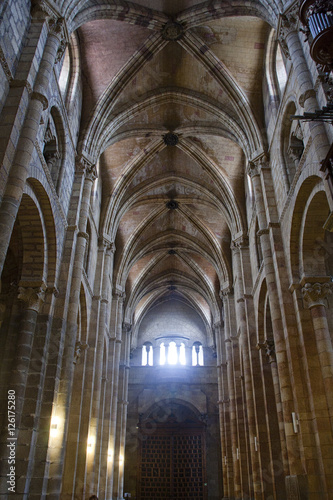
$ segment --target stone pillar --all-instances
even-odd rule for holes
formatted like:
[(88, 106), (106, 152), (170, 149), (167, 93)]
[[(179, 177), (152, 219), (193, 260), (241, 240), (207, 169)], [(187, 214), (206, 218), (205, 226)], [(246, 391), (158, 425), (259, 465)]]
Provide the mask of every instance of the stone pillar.
[(155, 366), (159, 366), (160, 364), (160, 345), (155, 345), (153, 348), (153, 365)]
[(192, 366), (192, 347), (190, 346), (186, 343), (185, 346), (185, 353), (186, 365), (188, 366)]
[(109, 362), (108, 372), (110, 375), (110, 382), (109, 389), (111, 392), (111, 405), (110, 412), (111, 416), (110, 420), (109, 451), (111, 458), (109, 462), (108, 472), (107, 491), (106, 498), (112, 498), (114, 488), (114, 477), (116, 473), (115, 455), (117, 414), (118, 400), (118, 392), (120, 357), (121, 353), (122, 337), (123, 306), (125, 299), (125, 293), (116, 289), (113, 293), (112, 306), (111, 327), (110, 329), (114, 336), (110, 339)]
[[(118, 405), (117, 432), (118, 450), (115, 459), (118, 466), (118, 474), (115, 478), (115, 486), (118, 486), (113, 490), (116, 492), (115, 497), (119, 500), (123, 500), (123, 493), (124, 471), (126, 457), (125, 456), (126, 427), (127, 419), (128, 391), (129, 369), (130, 371), (129, 360), (130, 352), (131, 328), (131, 324), (124, 324), (123, 335), (122, 363), (120, 367)], [(114, 470), (116, 475), (117, 466)]]
[(249, 329), (255, 325), (248, 325), (248, 320), (245, 307), (246, 291), (244, 284), (245, 276), (242, 275), (246, 272), (242, 264), (245, 257), (240, 254), (248, 248), (248, 243), (246, 238), (242, 238), (233, 242), (232, 246), (233, 266), (233, 271), (235, 283), (236, 313), (236, 317), (240, 335), (240, 344), (244, 370), (244, 384), (246, 403), (246, 409), (249, 431), (250, 453), (251, 457), (253, 484), (249, 484), (251, 489), (253, 487), (254, 498), (261, 498), (263, 491), (262, 478), (261, 480), (259, 457), (255, 446), (255, 442), (254, 438), (258, 435), (256, 422), (256, 418), (254, 398), (254, 390), (252, 382), (253, 377), (250, 357), (251, 353), (248, 339), (251, 335)]
[(49, 31), (45, 45), (37, 76), (33, 86), (28, 82), (23, 85), (30, 94), (30, 100), (26, 114), (25, 120), (20, 135), (12, 165), (7, 167), (9, 174), (6, 181), (6, 186), (4, 191), (0, 208), (0, 232), (2, 236), (0, 242), (0, 275), (2, 272), (10, 239), (19, 208), (25, 185), (29, 172), (31, 159), (33, 153), (43, 111), (47, 109), (48, 105), (48, 101), (47, 97), (54, 66), (59, 55), (59, 49), (64, 50), (65, 28), (63, 19), (56, 19), (43, 9), (43, 4), (41, 3), (34, 8), (33, 15), (37, 16), (37, 21), (42, 24), (41, 30), (44, 29), (44, 22), (48, 20), (47, 26)]
[[(26, 478), (21, 476), (25, 470), (25, 464), (27, 459), (26, 450), (30, 443), (30, 429), (26, 436), (20, 422), (24, 417), (22, 411), (24, 406), (27, 383), (32, 355), (32, 351), (34, 336), (38, 314), (45, 298), (46, 285), (42, 282), (38, 284), (33, 282), (20, 282), (18, 289), (18, 300), (22, 302), (23, 306), (21, 314), (20, 329), (17, 340), (16, 349), (16, 354), (8, 386), (8, 390), (15, 390), (15, 434), (13, 437), (15, 441), (16, 469), (16, 491), (17, 495), (23, 496)], [(0, 454), (2, 458), (8, 456), (7, 440), (8, 436), (7, 429), (8, 416), (7, 414), (6, 429), (6, 434), (1, 438), (0, 449)], [(7, 462), (1, 459), (1, 471), (0, 475), (4, 481), (9, 470)]]
[(228, 462), (228, 442), (227, 442), (225, 430), (227, 422), (226, 408), (229, 401), (228, 398), (226, 378), (226, 370), (225, 353), (223, 352), (222, 337), (222, 326), (221, 322), (217, 322), (214, 324), (217, 352), (217, 366), (218, 388), (218, 392), (219, 398), (218, 402), (219, 412), (219, 424), (221, 445), (222, 461), (223, 489), (223, 499), (229, 499), (229, 485)]
[[(299, 4), (294, 2), (290, 8), (280, 16), (278, 29), (277, 30), (281, 47), (286, 57), (291, 60), (296, 81), (300, 91), (299, 102), (305, 112), (313, 112), (321, 107), (318, 103), (311, 76), (304, 53), (299, 33)], [(301, 126), (307, 127), (310, 133), (318, 160), (318, 176), (321, 169), (321, 161), (324, 160), (328, 151), (329, 143), (324, 123), (317, 121), (310, 121)], [(324, 174), (323, 177), (324, 184), (331, 210), (330, 218), (332, 217), (333, 209), (333, 202), (329, 182)]]
[[(76, 177), (74, 183), (72, 201), (72, 205), (73, 218), (77, 220), (77, 228), (74, 227), (74, 232), (77, 236), (73, 241), (75, 248), (72, 263), (73, 267), (70, 292), (68, 299), (68, 307), (66, 329), (62, 359), (61, 372), (56, 401), (54, 407), (55, 415), (61, 415), (63, 422), (62, 437), (57, 440), (58, 446), (51, 447), (48, 452), (51, 463), (50, 470), (50, 477), (52, 477), (52, 481), (60, 486), (63, 473), (66, 437), (74, 371), (75, 346), (77, 338), (77, 318), (79, 306), (85, 251), (88, 238), (86, 231), (92, 185), (96, 177), (96, 167), (82, 156), (77, 160), (76, 169)], [(77, 197), (78, 206), (73, 206)], [(50, 488), (54, 488), (50, 483)]]
[(305, 278), (302, 282), (302, 294), (305, 301), (310, 310), (315, 334), (316, 341), (319, 360), (324, 384), (327, 403), (331, 425), (333, 430), (333, 352), (332, 341), (328, 325), (326, 309), (327, 306), (326, 297), (333, 292), (333, 282), (323, 282), (319, 279), (313, 278)]
[[(274, 340), (266, 338), (265, 342), (257, 344), (257, 348), (263, 352), (262, 362), (263, 366), (263, 373), (261, 374), (266, 392), (266, 411), (270, 416), (267, 428), (267, 438), (270, 442), (268, 443), (271, 450), (271, 455), (273, 460), (272, 469), (272, 473), (275, 490), (278, 498), (284, 499), (286, 495), (285, 490), (284, 477), (288, 476), (288, 457), (284, 425), (280, 386), (276, 358)], [(273, 424), (272, 420), (274, 416), (269, 413), (269, 406), (273, 404), (269, 401), (272, 391), (274, 395), (274, 401), (276, 412), (277, 423), (279, 435), (274, 438), (279, 440), (279, 446), (281, 450), (281, 456), (277, 457), (273, 455), (273, 445), (275, 448), (272, 438), (272, 428)], [(264, 373), (265, 369), (265, 364), (269, 364), (272, 385), (268, 384)], [(281, 479), (281, 472), (285, 473)], [(279, 463), (281, 460), (281, 466)]]
[[(301, 460), (298, 437), (293, 428), (292, 415), (295, 411), (294, 391), (299, 392), (301, 397), (304, 382), (297, 354), (297, 341), (298, 337), (296, 327), (287, 325), (287, 319), (290, 321), (294, 312), (290, 297), (286, 295), (289, 286), (281, 286), (286, 280), (283, 249), (283, 245), (280, 234), (278, 238), (276, 234), (279, 229), (279, 224), (270, 219), (276, 216), (276, 208), (268, 161), (266, 155), (262, 155), (254, 162), (250, 162), (248, 172), (252, 179), (259, 229), (258, 233), (262, 250), (267, 288), (271, 307), (272, 323), (276, 354), (278, 361), (278, 369), (281, 391), (284, 424), (288, 454), (289, 476), (285, 481), (291, 483), (291, 489), (287, 491), (287, 499), (292, 497), (294, 490), (296, 495), (301, 495), (294, 487), (294, 483), (299, 483), (301, 491), (306, 491), (306, 480)], [(290, 369), (293, 369), (293, 378), (294, 382), (292, 385)], [(277, 273), (274, 266), (279, 263)]]
[[(100, 417), (104, 423), (101, 435), (101, 459), (99, 475), (99, 492), (101, 499), (106, 497), (108, 472), (109, 452), (109, 438), (111, 414), (111, 407), (110, 378), (110, 373), (107, 367), (106, 371), (105, 388), (103, 413)], [(111, 302), (111, 285), (113, 266), (113, 260), (115, 249), (114, 243), (109, 243), (104, 240), (103, 245), (105, 248), (105, 253), (103, 273), (103, 281), (101, 293), (101, 307), (99, 319), (99, 328), (102, 333), (103, 331), (103, 344), (108, 338), (108, 331), (107, 324), (108, 312)], [(108, 359), (108, 353), (105, 353), (105, 358)]]
[(235, 321), (234, 298), (233, 293), (229, 287), (221, 292), (223, 299), (223, 308), (225, 321), (224, 346), (221, 351), (225, 350), (225, 369), (227, 377), (227, 388), (228, 400), (224, 403), (228, 405), (229, 425), (226, 425), (225, 439), (228, 444), (227, 449), (227, 466), (229, 482), (229, 494), (230, 498), (240, 498), (241, 489), (240, 488), (240, 469), (239, 460), (237, 460), (236, 451), (238, 446), (236, 418), (236, 407), (234, 381), (232, 354), (232, 347), (230, 338), (235, 327)]
[(25, 391), (29, 368), (34, 335), (39, 310), (44, 302), (46, 287), (44, 283), (36, 287), (33, 282), (27, 284), (20, 282), (18, 290), (18, 299), (23, 302), (24, 306), (23, 314), (21, 322), (21, 327), (16, 352), (15, 366), (13, 376), (11, 383), (12, 388), (15, 388), (16, 396), (16, 425), (19, 429), (22, 412)]

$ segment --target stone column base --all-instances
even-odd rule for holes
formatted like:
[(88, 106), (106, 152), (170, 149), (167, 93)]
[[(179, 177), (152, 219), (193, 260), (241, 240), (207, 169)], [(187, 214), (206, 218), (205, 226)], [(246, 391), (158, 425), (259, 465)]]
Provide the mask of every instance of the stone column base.
[(308, 500), (308, 484), (306, 475), (289, 475), (291, 476), (286, 476), (285, 481), (286, 486), (287, 500)]

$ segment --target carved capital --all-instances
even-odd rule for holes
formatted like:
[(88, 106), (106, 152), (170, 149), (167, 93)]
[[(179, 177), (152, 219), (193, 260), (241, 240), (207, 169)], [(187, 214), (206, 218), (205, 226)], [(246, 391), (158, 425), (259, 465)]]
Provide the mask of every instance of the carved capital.
[(326, 300), (325, 300), (328, 295), (332, 294), (333, 290), (333, 282), (327, 282), (321, 283), (317, 282), (315, 283), (305, 283), (301, 290), (303, 297), (307, 303), (309, 308), (311, 308), (319, 305), (322, 306), (326, 306)]
[(35, 287), (31, 286), (25, 286), (19, 285), (18, 290), (18, 299), (24, 302), (26, 309), (34, 310), (38, 313), (45, 299), (46, 284), (41, 284), (43, 285)]
[(102, 236), (98, 239), (99, 246), (101, 250), (105, 250), (106, 252), (110, 254), (114, 254), (116, 248), (114, 242), (113, 242), (106, 238)]
[(46, 292), (47, 293), (53, 294), (56, 299), (59, 295), (59, 291), (57, 287), (55, 286), (51, 287), (47, 287)]
[(129, 334), (131, 332), (132, 328), (132, 324), (127, 322), (124, 322), (123, 325), (123, 332)]
[(89, 345), (87, 344), (82, 343), (80, 340), (77, 340), (75, 346), (74, 357), (73, 364), (77, 364), (77, 362), (79, 359), (82, 353), (89, 348)]
[(262, 153), (262, 154), (255, 158), (254, 158), (248, 163), (247, 170), (248, 175), (252, 178), (256, 176), (260, 175), (261, 170), (265, 168), (270, 168), (269, 163), (269, 157), (267, 153)]
[(78, 155), (76, 158), (75, 162), (76, 168), (76, 173), (81, 173), (79, 174), (85, 175), (86, 178), (93, 181), (97, 178), (97, 173), (96, 166), (89, 160), (83, 155)]
[(241, 235), (241, 236), (232, 241), (231, 248), (233, 250), (238, 250), (242, 249), (247, 248), (249, 244), (249, 240), (247, 235)]
[(257, 349), (262, 350), (264, 351), (267, 357), (269, 362), (275, 361), (276, 357), (275, 352), (275, 347), (274, 340), (272, 339), (266, 339), (264, 343), (258, 343), (257, 345)]
[(93, 182), (97, 179), (98, 175), (97, 174), (97, 170), (95, 165), (92, 165), (91, 168), (87, 169), (85, 175), (86, 179), (91, 181)]
[(34, 21), (35, 20), (44, 20), (55, 17), (55, 14), (53, 10), (48, 3), (44, 0), (32, 0), (31, 5), (31, 15)]
[(48, 99), (43, 94), (34, 91), (31, 95), (31, 98), (37, 100), (41, 102), (43, 106), (43, 110), (45, 111), (48, 107), (49, 106)]
[(13, 88), (20, 88), (24, 87), (26, 88), (29, 95), (33, 95), (33, 91), (30, 83), (28, 80), (16, 79), (11, 79), (10, 82), (10, 87)]
[(302, 108), (304, 108), (305, 103), (307, 99), (314, 97), (316, 97), (316, 93), (314, 89), (307, 89), (299, 98), (299, 103)]
[(124, 291), (114, 290), (112, 295), (114, 299), (118, 300), (118, 301), (123, 303), (124, 302), (126, 297), (126, 293)]
[(228, 296), (233, 294), (233, 290), (231, 286), (229, 286), (220, 290), (219, 295), (222, 300), (227, 298)]
[(285, 56), (289, 59), (291, 59), (289, 50), (287, 42), (287, 38), (290, 33), (297, 32), (298, 28), (299, 21), (298, 12), (298, 5), (296, 2), (293, 6), (280, 16), (278, 32), (278, 39), (280, 43), (281, 48)]
[(78, 231), (77, 237), (81, 237), (85, 239), (88, 243), (89, 241), (89, 237), (88, 233), (81, 231), (79, 233)]
[(269, 234), (269, 228), (264, 228), (262, 229), (257, 231), (257, 236), (262, 237), (260, 236), (265, 235)]

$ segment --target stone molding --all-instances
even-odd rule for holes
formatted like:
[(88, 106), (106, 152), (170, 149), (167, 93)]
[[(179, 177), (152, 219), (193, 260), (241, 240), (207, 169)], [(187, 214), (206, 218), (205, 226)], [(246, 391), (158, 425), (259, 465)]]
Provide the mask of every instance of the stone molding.
[(11, 72), (10, 68), (7, 62), (7, 60), (1, 46), (0, 47), (0, 63), (8, 81), (11, 82), (13, 81), (13, 76)]

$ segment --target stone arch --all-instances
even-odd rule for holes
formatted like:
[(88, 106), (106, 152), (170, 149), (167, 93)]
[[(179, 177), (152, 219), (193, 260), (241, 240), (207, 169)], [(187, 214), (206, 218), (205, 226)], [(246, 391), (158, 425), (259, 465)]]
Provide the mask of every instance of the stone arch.
[(62, 118), (61, 113), (56, 106), (52, 106), (49, 115), (44, 137), (43, 155), (50, 172), (53, 183), (58, 194), (60, 190), (62, 177), (62, 172), (66, 151), (66, 142), (65, 131)]
[(333, 241), (332, 234), (324, 229), (324, 224), (330, 211), (326, 194), (324, 190), (318, 186), (311, 194), (307, 202), (304, 212), (300, 235), (300, 276), (327, 276), (328, 272), (332, 272), (332, 256), (333, 258), (332, 245)]
[[(174, 405), (182, 406), (195, 416), (196, 420), (200, 420), (203, 414), (207, 412), (205, 406), (201, 400), (199, 401), (191, 400), (189, 394), (183, 394), (181, 398), (169, 397), (165, 393), (160, 395), (160, 397), (156, 397), (154, 402), (148, 400), (143, 409), (141, 420), (144, 421), (149, 419), (154, 420), (154, 417), (162, 421), (170, 414), (170, 408)], [(159, 414), (160, 410), (162, 412)]]
[(289, 100), (285, 106), (281, 123), (281, 133), (280, 142), (281, 146), (280, 150), (282, 155), (281, 159), (284, 169), (288, 187), (288, 191), (292, 183), (300, 160), (304, 150), (303, 134), (299, 122), (290, 120), (290, 116), (296, 114), (296, 105), (293, 100)]
[(309, 176), (300, 187), (294, 208), (290, 234), (290, 260), (292, 279), (294, 283), (298, 283), (303, 276), (316, 276), (317, 273), (322, 276), (327, 276), (329, 270), (331, 255), (330, 251), (331, 245), (330, 243), (331, 239), (329, 232), (324, 230), (323, 226), (329, 212), (329, 208), (327, 198), (323, 188), (321, 178), (314, 176)]

